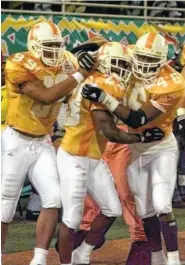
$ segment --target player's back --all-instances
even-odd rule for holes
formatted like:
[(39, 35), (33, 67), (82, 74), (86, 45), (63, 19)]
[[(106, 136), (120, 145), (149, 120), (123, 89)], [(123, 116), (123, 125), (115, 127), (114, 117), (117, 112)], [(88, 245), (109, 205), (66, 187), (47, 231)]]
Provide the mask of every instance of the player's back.
[(112, 95), (119, 100), (122, 100), (125, 90), (117, 81), (110, 76), (96, 72), (89, 77), (74, 91), (72, 96), (69, 101), (69, 105), (67, 118), (66, 125), (66, 132), (61, 145), (64, 150), (72, 154), (82, 156), (86, 156), (92, 158), (99, 159), (104, 151), (107, 141), (100, 131), (99, 132), (97, 128), (94, 120), (93, 120), (91, 112), (96, 109), (104, 109), (102, 105), (95, 103), (90, 102), (82, 97), (81, 92), (82, 88), (85, 83), (88, 83), (96, 85), (100, 87), (105, 91)]
[(75, 57), (71, 54), (65, 50), (64, 54), (63, 65), (55, 68), (44, 65), (41, 60), (33, 56), (30, 52), (18, 53), (14, 54), (8, 58), (6, 65), (6, 82), (8, 93), (8, 103), (7, 124), (12, 127), (19, 130), (30, 134), (37, 135), (43, 135), (49, 133), (50, 130), (58, 114), (61, 105), (60, 101), (50, 105), (45, 105), (38, 102), (32, 99), (28, 96), (22, 93), (19, 85), (24, 82), (37, 79), (43, 82), (46, 87), (50, 87), (66, 79), (67, 79), (68, 75), (76, 71), (78, 67)]

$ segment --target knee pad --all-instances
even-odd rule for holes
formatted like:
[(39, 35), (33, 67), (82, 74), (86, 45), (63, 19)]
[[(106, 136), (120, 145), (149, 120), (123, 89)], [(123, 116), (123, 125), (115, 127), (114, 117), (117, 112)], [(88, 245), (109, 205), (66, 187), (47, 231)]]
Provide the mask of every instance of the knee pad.
[(17, 202), (18, 201), (12, 198), (10, 201), (6, 196), (6, 198), (2, 197), (1, 202), (1, 221), (4, 223), (10, 223), (12, 220), (16, 211)]
[(141, 219), (145, 218), (149, 218), (154, 216), (156, 213), (154, 209), (155, 208), (147, 209), (147, 206), (144, 205), (140, 199), (136, 197), (135, 200), (136, 206), (136, 210), (137, 214)]
[(149, 218), (155, 215), (156, 213), (154, 209), (149, 210), (145, 209), (143, 209), (136, 207), (136, 211), (138, 216), (142, 219), (145, 218)]
[(12, 220), (15, 213), (18, 200), (20, 195), (21, 189), (21, 187), (16, 185), (16, 175), (14, 174), (8, 174), (10, 175), (5, 174), (7, 175), (2, 177), (4, 181), (2, 182), (2, 186), (1, 205), (1, 221), (4, 223), (10, 223)]
[(47, 197), (45, 196), (40, 195), (41, 199), (43, 209), (44, 208), (58, 208), (58, 209), (62, 207), (61, 197), (60, 195), (60, 191), (56, 192), (54, 192), (50, 194), (49, 193)]
[(108, 217), (118, 217), (122, 215), (122, 209), (121, 204), (115, 204), (117, 205), (113, 205), (112, 210), (111, 208), (109, 209), (101, 209), (102, 214)]
[(168, 202), (164, 200), (162, 201), (155, 202), (154, 206), (156, 213), (160, 214), (159, 215), (163, 214), (167, 214), (171, 212), (172, 212), (172, 203), (170, 202)]
[(67, 227), (75, 230), (79, 228), (83, 215), (83, 206), (79, 205), (75, 206), (77, 207), (73, 207), (73, 209), (68, 208), (68, 209), (63, 208), (63, 213), (62, 220), (63, 222)]

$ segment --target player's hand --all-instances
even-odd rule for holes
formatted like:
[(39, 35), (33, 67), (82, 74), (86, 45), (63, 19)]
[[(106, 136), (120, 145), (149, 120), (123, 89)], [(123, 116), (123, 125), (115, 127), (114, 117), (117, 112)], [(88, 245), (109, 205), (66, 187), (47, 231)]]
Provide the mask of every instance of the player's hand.
[(155, 127), (156, 128), (151, 128), (145, 130), (145, 132), (144, 130), (142, 134), (139, 134), (141, 138), (141, 142), (143, 143), (147, 143), (155, 141), (159, 141), (163, 139), (165, 135), (163, 131), (159, 128)]
[(174, 126), (174, 131), (175, 135), (180, 135), (184, 136), (185, 139), (185, 114), (184, 114), (182, 115), (177, 116), (175, 120), (174, 119), (174, 124), (173, 128)]
[(96, 52), (95, 54), (90, 52), (82, 51), (78, 53), (77, 56), (79, 66), (87, 71), (89, 71), (93, 70), (96, 62)]
[(83, 87), (82, 92), (82, 96), (86, 99), (95, 102), (102, 103), (106, 108), (108, 110), (113, 113), (119, 104), (119, 101), (112, 96), (105, 92), (101, 89), (98, 87), (94, 85), (89, 84), (85, 84)]
[(82, 96), (86, 99), (91, 101), (96, 102), (102, 103), (106, 96), (106, 93), (102, 90), (96, 86), (94, 86), (90, 84), (85, 84), (83, 87), (82, 92)]

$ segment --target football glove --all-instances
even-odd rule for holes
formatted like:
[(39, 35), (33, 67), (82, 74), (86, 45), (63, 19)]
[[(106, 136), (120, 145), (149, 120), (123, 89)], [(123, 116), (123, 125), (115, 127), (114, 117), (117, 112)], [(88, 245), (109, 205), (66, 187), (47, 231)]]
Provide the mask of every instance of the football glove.
[(155, 127), (156, 128), (150, 128), (145, 130), (140, 134), (139, 135), (141, 139), (141, 143), (147, 143), (155, 141), (159, 141), (163, 139), (165, 135), (163, 131), (159, 128)]
[(119, 105), (119, 101), (117, 100), (113, 97), (105, 92), (100, 88), (94, 85), (89, 84), (85, 84), (83, 87), (82, 92), (82, 96), (86, 99), (95, 102), (102, 103), (110, 112), (114, 112), (114, 111), (117, 107)]
[(92, 54), (89, 53), (91, 52), (81, 51), (83, 52), (79, 52), (77, 56), (79, 66), (84, 69), (88, 71), (91, 71), (92, 70), (94, 66), (96, 61)]
[(90, 52), (96, 51), (100, 48), (99, 47), (96, 43), (85, 43), (83, 44), (78, 46), (72, 49), (71, 52), (72, 53), (76, 55), (77, 55), (82, 52), (87, 52), (92, 51)]

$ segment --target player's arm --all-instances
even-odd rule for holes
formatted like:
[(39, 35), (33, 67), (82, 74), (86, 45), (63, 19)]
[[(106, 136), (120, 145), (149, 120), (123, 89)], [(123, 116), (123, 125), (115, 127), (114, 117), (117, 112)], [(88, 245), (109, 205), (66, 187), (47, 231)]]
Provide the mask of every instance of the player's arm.
[[(81, 66), (78, 71), (59, 83), (50, 87), (46, 87), (41, 80), (36, 79), (27, 68), (23, 67), (20, 63), (24, 56), (19, 59), (13, 57), (13, 59), (8, 61), (6, 68), (6, 77), (9, 82), (13, 84), (16, 88), (16, 92), (24, 94), (37, 101), (46, 105), (49, 105), (55, 102), (69, 94), (87, 77), (92, 73), (95, 63), (95, 59), (91, 57), (88, 53), (84, 53), (78, 60), (78, 62)], [(15, 74), (15, 67), (18, 74)]]
[(111, 112), (126, 124), (131, 127), (134, 128), (138, 128), (146, 124), (154, 119), (163, 112), (162, 110), (157, 107), (155, 107), (154, 103), (149, 102), (151, 101), (146, 102), (138, 111), (131, 110), (122, 104), (116, 99), (96, 86), (86, 85), (83, 88), (82, 92), (82, 96), (85, 98), (94, 102), (98, 102), (103, 104), (106, 108), (108, 110)]
[(94, 67), (95, 61), (95, 59), (91, 57), (88, 53), (84, 53), (78, 60), (78, 62), (81, 66), (77, 72), (68, 77), (68, 78), (53, 86), (48, 88), (45, 87), (42, 81), (38, 80), (33, 80), (27, 81), (21, 84), (20, 85), (21, 92), (27, 95), (31, 98), (39, 102), (44, 104), (49, 105), (55, 102), (71, 93), (80, 83), (92, 73)]
[(96, 126), (97, 130), (102, 132), (105, 137), (106, 138), (111, 142), (116, 142), (124, 144), (128, 144), (137, 143), (139, 142), (146, 143), (154, 141), (158, 141), (162, 139), (164, 137), (164, 133), (161, 129), (157, 128), (146, 129), (142, 134), (131, 134), (119, 129), (114, 122), (109, 112), (108, 112), (104, 110), (93, 110), (92, 112), (92, 116)]
[(72, 92), (77, 86), (77, 85), (85, 79), (90, 73), (83, 69), (80, 69), (79, 71), (74, 74), (73, 74), (66, 79), (57, 84), (52, 86), (48, 88), (45, 87), (42, 81), (38, 80), (33, 80), (27, 81), (19, 85), (21, 92), (27, 95), (31, 98), (39, 102), (44, 104), (49, 105), (66, 96)]

